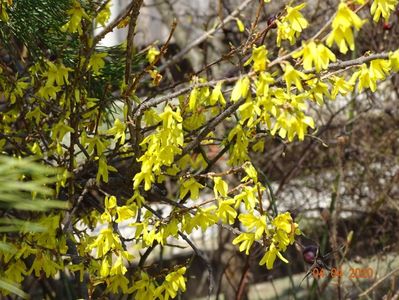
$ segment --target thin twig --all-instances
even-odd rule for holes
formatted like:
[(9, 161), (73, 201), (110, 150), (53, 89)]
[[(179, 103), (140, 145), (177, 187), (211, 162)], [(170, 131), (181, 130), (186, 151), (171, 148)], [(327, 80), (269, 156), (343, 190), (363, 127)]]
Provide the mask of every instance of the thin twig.
[(130, 80), (131, 66), (133, 49), (134, 33), (141, 6), (142, 6), (143, 2), (143, 0), (137, 0), (133, 1), (128, 29), (127, 40), (126, 56), (125, 73), (125, 83), (128, 84)]
[(398, 272), (399, 272), (399, 268), (396, 268), (381, 278), (377, 281), (369, 288), (365, 291), (360, 294), (359, 297), (361, 297), (365, 296), (373, 290), (379, 285), (386, 279)]

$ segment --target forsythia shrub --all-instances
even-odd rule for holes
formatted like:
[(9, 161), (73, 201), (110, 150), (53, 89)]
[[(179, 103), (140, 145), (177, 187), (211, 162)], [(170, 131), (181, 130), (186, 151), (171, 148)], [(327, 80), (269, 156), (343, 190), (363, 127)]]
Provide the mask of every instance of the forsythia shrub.
[[(399, 69), (399, 50), (364, 55), (350, 59), (343, 55), (356, 49), (356, 35), (366, 23), (389, 19), (399, 1), (392, 0), (356, 1), (341, 1), (329, 23), (313, 37), (303, 40), (301, 36), (311, 25), (306, 18), (306, 2), (293, 6), (286, 5), (276, 19), (276, 43), (282, 54), (277, 57), (270, 56), (267, 47), (260, 43), (261, 28), (244, 28), (244, 22), (235, 18), (242, 34), (250, 32), (250, 54), (244, 65), (244, 71), (240, 76), (208, 81), (204, 78), (193, 76), (186, 88), (154, 97), (144, 91), (162, 83), (163, 77), (156, 67), (167, 48), (151, 47), (140, 53), (132, 52), (132, 40), (114, 48), (98, 47), (100, 40), (115, 27), (128, 27), (129, 32), (133, 31), (142, 1), (132, 1), (125, 14), (109, 25), (110, 9), (108, 1), (50, 1), (46, 7), (38, 9), (35, 1), (2, 1), (1, 8), (1, 30), (3, 37), (19, 38), (28, 52), (25, 63), (16, 60), (11, 66), (0, 63), (0, 149), (3, 154), (16, 157), (32, 156), (41, 162), (61, 169), (56, 184), (47, 186), (54, 188), (56, 197), (68, 203), (69, 210), (53, 210), (15, 216), (37, 223), (46, 229), (32, 232), (27, 229), (3, 235), (0, 251), (0, 277), (6, 282), (20, 284), (29, 276), (41, 278), (59, 276), (60, 272), (74, 275), (90, 298), (97, 293), (133, 294), (135, 299), (169, 299), (186, 290), (186, 273), (189, 265), (182, 264), (156, 274), (144, 263), (148, 253), (157, 247), (171, 247), (169, 242), (178, 239), (186, 242), (199, 255), (190, 240), (190, 234), (195, 230), (207, 231), (212, 225), (236, 226), (239, 232), (232, 242), (241, 251), (249, 255), (255, 242), (265, 249), (259, 264), (271, 270), (277, 258), (289, 264), (283, 254), (301, 232), (290, 213), (273, 210), (274, 199), (264, 200), (270, 188), (260, 177), (250, 158), (250, 152), (262, 153), (267, 146), (260, 137), (265, 134), (289, 141), (302, 140), (316, 125), (308, 110), (310, 101), (320, 105), (338, 97), (365, 90), (376, 91), (378, 84)], [(158, 192), (159, 201), (171, 209), (161, 213), (148, 195), (159, 185), (173, 181), (177, 187), (163, 194)], [(213, 172), (212, 167), (218, 161), (207, 156), (206, 148), (215, 143), (221, 156), (226, 153), (228, 162), (224, 170)], [(27, 12), (32, 18), (32, 29), (24, 32), (16, 25)], [(33, 30), (41, 20), (49, 23), (39, 41), (33, 40), (39, 34)], [(129, 187), (111, 184), (119, 177), (129, 180)], [(241, 182), (234, 187), (226, 177), (233, 173)], [(215, 129), (221, 123), (227, 124), (223, 137)], [(3, 285), (1, 292), (6, 295), (12, 291)], [(368, 19), (359, 16), (369, 7)], [(94, 27), (101, 27), (103, 31), (94, 36)], [(129, 229), (122, 234), (120, 230), (121, 224)], [(16, 47), (11, 43), (4, 42), (5, 47)], [(122, 172), (121, 161), (126, 163)]]

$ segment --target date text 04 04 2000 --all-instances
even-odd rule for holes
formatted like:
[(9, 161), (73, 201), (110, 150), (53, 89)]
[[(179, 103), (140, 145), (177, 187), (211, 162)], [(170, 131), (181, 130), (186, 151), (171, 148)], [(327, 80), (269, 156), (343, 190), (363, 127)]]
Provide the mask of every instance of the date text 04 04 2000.
[(333, 278), (344, 277), (344, 276), (350, 279), (368, 279), (372, 278), (374, 273), (372, 268), (368, 267), (369, 268), (349, 268), (348, 272), (344, 272), (341, 268), (332, 268), (329, 271), (322, 268), (319, 268), (315, 267), (312, 271), (312, 276), (317, 279), (325, 278), (325, 277), (329, 276)]

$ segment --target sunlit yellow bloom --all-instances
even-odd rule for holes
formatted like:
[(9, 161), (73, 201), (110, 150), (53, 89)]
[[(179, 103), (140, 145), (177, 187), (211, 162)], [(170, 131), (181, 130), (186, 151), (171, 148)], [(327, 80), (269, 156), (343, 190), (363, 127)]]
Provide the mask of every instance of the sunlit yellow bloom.
[(357, 30), (359, 30), (367, 20), (362, 20), (359, 16), (348, 7), (346, 3), (341, 2), (338, 9), (337, 13), (332, 23), (332, 31), (328, 37), (326, 43), (330, 48), (334, 42), (338, 45), (340, 52), (345, 54), (348, 50), (348, 46), (353, 51), (355, 47), (354, 42), (353, 31), (353, 27)]
[(119, 256), (116, 261), (113, 265), (110, 271), (110, 274), (111, 276), (116, 275), (123, 275), (127, 272), (127, 268), (125, 267), (123, 263), (122, 256)]
[(210, 102), (210, 105), (214, 105), (218, 102), (223, 106), (227, 105), (226, 104), (226, 101), (221, 90), (222, 86), (222, 82), (218, 82), (214, 88), (211, 94), (209, 102)]
[(308, 76), (302, 72), (295, 70), (291, 64), (287, 63), (285, 67), (285, 71), (283, 77), (286, 82), (287, 86), (287, 89), (289, 92), (293, 83), (299, 91), (303, 91), (302, 79), (303, 80), (307, 79)]
[(308, 27), (308, 23), (307, 21), (300, 12), (300, 10), (304, 8), (306, 6), (306, 2), (301, 4), (295, 7), (288, 7), (287, 10), (287, 14), (284, 18), (284, 20), (289, 22), (293, 29), (298, 32), (302, 32), (302, 30)]
[(356, 78), (357, 79), (359, 80), (358, 85), (358, 90), (361, 91), (366, 88), (370, 88), (371, 91), (376, 91), (376, 84), (377, 78), (373, 77), (372, 77), (366, 64), (363, 64), (360, 70), (354, 73), (351, 78), (351, 82), (355, 82)]
[(263, 71), (266, 69), (267, 63), (269, 63), (270, 62), (267, 57), (268, 52), (265, 45), (263, 45), (259, 47), (253, 47), (252, 54), (250, 58), (246, 61), (244, 65), (248, 65), (249, 63), (253, 62), (253, 67), (254, 71)]
[(378, 22), (381, 16), (386, 20), (384, 21), (388, 21), (390, 15), (395, 9), (398, 4), (399, 0), (374, 0), (371, 5), (370, 12), (373, 16), (373, 21)]
[(105, 199), (105, 207), (107, 210), (111, 210), (115, 208), (116, 208), (117, 204), (117, 200), (115, 196), (109, 196), (111, 197), (106, 196)]
[(273, 243), (272, 243), (269, 248), (264, 255), (259, 263), (259, 265), (260, 265), (266, 264), (267, 269), (272, 269), (276, 258), (278, 256), (283, 262), (288, 263), (288, 260), (285, 259), (280, 252)]
[(389, 58), (390, 62), (390, 66), (393, 72), (398, 72), (399, 70), (399, 50), (396, 51), (392, 53), (391, 51)]
[(335, 76), (331, 77), (331, 79), (333, 82), (333, 88), (331, 94), (332, 98), (335, 99), (338, 94), (345, 95), (352, 91), (353, 89), (353, 84), (350, 82), (341, 77)]
[(89, 251), (90, 250), (96, 248), (97, 248), (97, 257), (99, 258), (104, 256), (109, 250), (114, 249), (121, 249), (121, 242), (118, 236), (119, 235), (114, 234), (112, 230), (113, 229), (107, 228), (101, 230), (98, 236), (94, 242), (88, 246)]
[(316, 44), (313, 40), (308, 43), (303, 43), (303, 48), (299, 51), (293, 54), (294, 59), (302, 56), (303, 60), (303, 66), (305, 70), (311, 70), (314, 66), (317, 72), (323, 69), (327, 69), (330, 61), (336, 61), (336, 57), (333, 52), (322, 44)]
[(104, 59), (107, 55), (108, 54), (103, 52), (101, 53), (94, 53), (94, 54), (90, 56), (88, 67), (92, 69), (94, 74), (99, 74), (101, 69), (105, 66), (105, 62)]
[(239, 249), (240, 253), (241, 252), (245, 250), (245, 252), (248, 256), (249, 254), (249, 252), (255, 240), (255, 234), (253, 233), (242, 233), (236, 237), (232, 242), (233, 246), (234, 245), (240, 244)]
[(303, 9), (306, 5), (306, 3), (303, 3), (294, 7), (287, 7), (287, 14), (281, 18), (281, 21), (279, 20), (276, 21), (277, 29), (277, 45), (280, 46), (282, 40), (289, 40), (291, 45), (295, 43), (296, 39), (304, 29), (308, 27), (308, 23), (299, 10)]
[(127, 206), (122, 206), (116, 208), (118, 216), (118, 217), (116, 220), (117, 223), (121, 222), (125, 220), (127, 220), (135, 216), (136, 212)]
[(146, 56), (148, 61), (150, 62), (148, 63), (152, 63), (154, 62), (156, 58), (160, 53), (158, 49), (154, 47), (151, 47), (148, 51)]
[(63, 32), (67, 31), (72, 33), (77, 32), (82, 36), (83, 32), (81, 24), (82, 18), (87, 18), (85, 19), (90, 20), (90, 18), (81, 6), (78, 0), (73, 2), (73, 6), (69, 11), (68, 9), (67, 14), (71, 16), (70, 20), (60, 28)]
[(280, 46), (282, 40), (289, 40), (290, 44), (292, 45), (295, 43), (296, 39), (296, 31), (293, 30), (288, 22), (281, 22), (277, 20), (276, 22), (277, 26), (277, 46)]
[(370, 76), (375, 78), (378, 80), (384, 80), (390, 72), (390, 62), (389, 60), (379, 59), (375, 59), (370, 62), (369, 72), (370, 70)]
[(105, 256), (101, 264), (100, 273), (101, 277), (107, 277), (109, 275), (110, 267), (108, 260), (107, 256), (106, 258)]
[(258, 77), (256, 83), (255, 81), (256, 88), (256, 92), (257, 96), (261, 96), (268, 95), (269, 91), (269, 88), (270, 84), (274, 83), (274, 78), (267, 72), (261, 72)]
[(235, 102), (239, 100), (241, 98), (246, 98), (248, 94), (250, 86), (250, 81), (248, 77), (246, 76), (244, 77), (239, 79), (236, 83), (231, 94), (231, 101)]

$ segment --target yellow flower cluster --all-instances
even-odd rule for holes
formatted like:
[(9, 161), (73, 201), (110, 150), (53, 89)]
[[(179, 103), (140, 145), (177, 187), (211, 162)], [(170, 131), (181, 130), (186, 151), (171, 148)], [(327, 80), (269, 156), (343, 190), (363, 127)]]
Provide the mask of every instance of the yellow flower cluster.
[(340, 52), (345, 54), (348, 50), (348, 46), (352, 52), (355, 48), (353, 32), (353, 28), (360, 31), (360, 29), (366, 21), (361, 19), (356, 13), (351, 10), (345, 2), (341, 2), (338, 8), (337, 13), (332, 23), (332, 32), (328, 37), (326, 43), (330, 47), (335, 43), (339, 48)]
[(266, 264), (267, 269), (272, 269), (275, 261), (276, 257), (278, 257), (287, 264), (289, 262), (282, 256), (281, 251), (283, 252), (286, 251), (288, 245), (294, 244), (295, 239), (295, 235), (302, 234), (298, 227), (298, 224), (294, 222), (289, 212), (285, 212), (287, 213), (277, 215), (272, 222), (272, 225), (275, 227), (270, 231), (273, 232), (271, 243), (268, 249), (259, 264), (261, 265)]
[(308, 27), (308, 21), (304, 17), (300, 11), (306, 6), (306, 3), (303, 3), (294, 7), (290, 7), (290, 6), (286, 8), (287, 14), (280, 19), (282, 20), (277, 20), (276, 22), (278, 30), (277, 35), (277, 46), (280, 46), (282, 40), (288, 40), (292, 46), (303, 30)]

